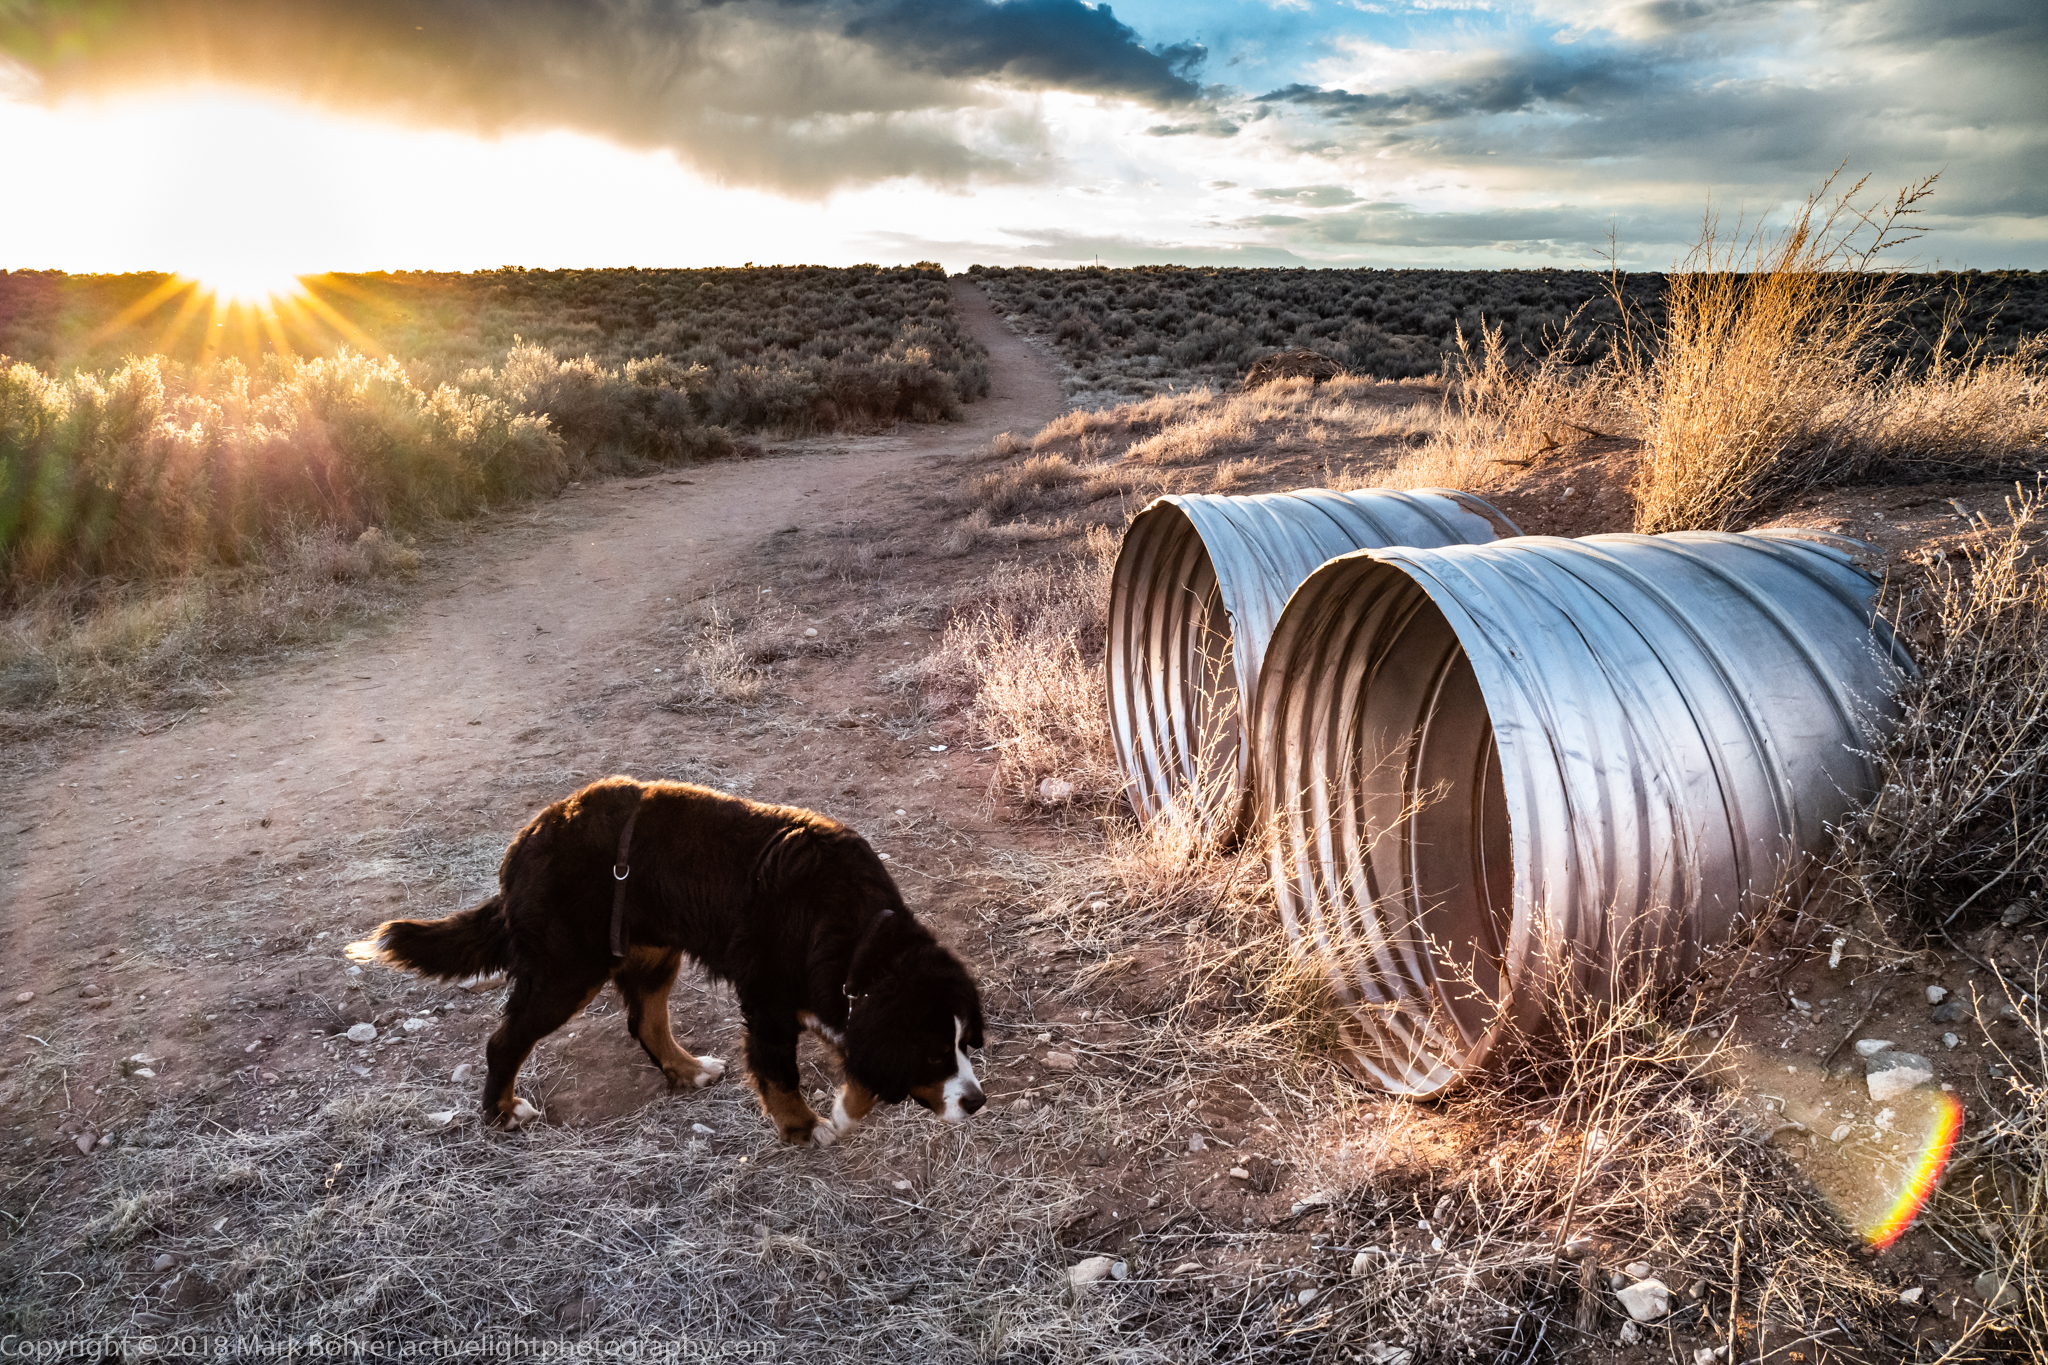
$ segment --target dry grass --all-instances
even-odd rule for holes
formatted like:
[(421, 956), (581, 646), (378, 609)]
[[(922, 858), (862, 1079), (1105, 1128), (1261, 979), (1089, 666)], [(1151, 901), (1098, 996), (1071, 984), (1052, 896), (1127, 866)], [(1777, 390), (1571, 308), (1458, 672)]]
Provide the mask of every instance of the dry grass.
[(329, 527), (293, 533), (276, 548), (267, 564), (200, 574), (171, 585), (119, 584), (104, 580), (44, 589), (0, 618), (0, 707), (52, 714), (120, 703), (156, 708), (195, 704), (224, 692), (223, 679), (278, 651), (326, 640), (338, 628), (379, 620), (395, 607), (421, 560), (412, 546), (375, 528), (351, 538)]
[(1805, 488), (1861, 476), (1880, 464), (1908, 464), (1995, 473), (2017, 458), (2037, 456), (2048, 429), (2040, 398), (2044, 370), (2038, 341), (1988, 359), (1975, 352), (1949, 360), (1945, 333), (1931, 368), (1923, 374), (1878, 373), (1874, 361), (1912, 299), (1906, 278), (1877, 270), (1879, 257), (1914, 238), (1908, 222), (1932, 192), (1933, 177), (1900, 191), (1888, 208), (1859, 204), (1866, 180), (1834, 194), (1832, 176), (1805, 203), (1782, 234), (1723, 232), (1711, 218), (1690, 256), (1668, 280), (1665, 325), (1653, 331), (1626, 312), (1610, 377), (1619, 399), (1630, 408), (1645, 449), (1636, 489), (1639, 531), (1747, 529)]
[(1992, 526), (1956, 560), (1935, 559), (1898, 608), (1902, 626), (1915, 645), (1922, 675), (1904, 693), (1904, 714), (1882, 761), (1882, 783), (1875, 798), (1845, 832), (1838, 882), (1844, 896), (1883, 917), (1899, 916), (1916, 933), (1936, 932), (2039, 899), (2048, 887), (2048, 656), (2048, 556), (2044, 556), (2044, 489), (2016, 487), (2004, 525)]

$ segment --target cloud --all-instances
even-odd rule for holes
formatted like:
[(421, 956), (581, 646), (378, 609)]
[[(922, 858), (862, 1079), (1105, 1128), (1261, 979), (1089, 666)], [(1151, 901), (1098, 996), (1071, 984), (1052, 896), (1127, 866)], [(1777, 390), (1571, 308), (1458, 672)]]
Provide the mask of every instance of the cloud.
[(1439, 80), (1385, 92), (1357, 93), (1296, 83), (1257, 97), (1260, 104), (1286, 103), (1311, 109), (1331, 121), (1365, 128), (1396, 129), (1475, 116), (1526, 112), (1546, 105), (1578, 109), (1606, 106), (1642, 97), (1655, 77), (1655, 62), (1630, 57), (1598, 56), (1582, 59), (1544, 52), (1493, 54), (1450, 71)]
[(1314, 208), (1328, 208), (1357, 202), (1361, 198), (1355, 192), (1341, 185), (1325, 184), (1319, 185), (1259, 189), (1253, 192), (1255, 198), (1273, 202), (1286, 202)]
[[(0, 5), (0, 53), (34, 75), (42, 98), (214, 80), (271, 90), (325, 105), (475, 131), (568, 127), (634, 146), (666, 148), (721, 179), (805, 195), (890, 177), (917, 176), (942, 184), (1026, 176), (1045, 141), (1041, 130), (1019, 127), (1015, 105), (1034, 91), (1060, 89), (1174, 110), (1199, 103), (1193, 75), (1206, 54), (1195, 44), (1148, 48), (1104, 6), (1059, 0), (384, 0), (109, 0), (97, 5)], [(1008, 102), (1009, 118), (986, 117)]]

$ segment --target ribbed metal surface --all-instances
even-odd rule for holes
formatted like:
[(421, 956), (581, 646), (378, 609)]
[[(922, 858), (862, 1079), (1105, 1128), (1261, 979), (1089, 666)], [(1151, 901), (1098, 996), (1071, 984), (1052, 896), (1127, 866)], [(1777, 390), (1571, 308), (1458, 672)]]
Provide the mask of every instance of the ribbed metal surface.
[(1827, 830), (1875, 787), (1869, 758), (1894, 714), (1894, 692), (1912, 663), (1874, 613), (1877, 581), (1859, 567), (1855, 542), (1790, 533), (1525, 538), (1488, 545), (1360, 551), (1321, 566), (1289, 601), (1267, 651), (1254, 733), (1259, 809), (1275, 821), (1274, 877), (1287, 930), (1325, 955), (1353, 1007), (1352, 1049), (1360, 1066), (1388, 1091), (1429, 1095), (1482, 1064), (1506, 1021), (1541, 1027), (1539, 991), (1560, 979), (1587, 992), (1684, 971), (1782, 882), (1796, 886)]
[(1325, 560), (1362, 548), (1399, 545), (1436, 546), (1487, 541), (1519, 532), (1502, 513), (1475, 495), (1445, 490), (1313, 490), (1251, 496), (1177, 495), (1160, 498), (1138, 515), (1125, 535), (1114, 571), (1109, 612), (1108, 681), (1111, 730), (1135, 812), (1148, 820), (1180, 805), (1218, 835), (1235, 831), (1247, 806), (1247, 754), (1241, 740), (1268, 641), (1291, 592)]

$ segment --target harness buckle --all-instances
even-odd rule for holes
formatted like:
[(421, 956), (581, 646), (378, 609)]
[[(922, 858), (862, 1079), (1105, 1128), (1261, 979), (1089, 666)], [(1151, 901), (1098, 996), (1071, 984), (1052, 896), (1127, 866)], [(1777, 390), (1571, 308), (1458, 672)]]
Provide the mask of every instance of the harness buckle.
[(625, 882), (630, 874), (630, 865), (615, 864), (612, 871), (615, 881)]

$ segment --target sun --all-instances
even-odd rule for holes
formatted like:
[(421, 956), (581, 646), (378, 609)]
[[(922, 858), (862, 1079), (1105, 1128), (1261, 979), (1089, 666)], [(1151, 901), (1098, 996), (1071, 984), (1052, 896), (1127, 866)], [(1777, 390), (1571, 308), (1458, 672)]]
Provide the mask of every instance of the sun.
[(243, 259), (195, 265), (180, 273), (195, 281), (202, 293), (212, 297), (217, 308), (267, 309), (280, 302), (294, 300), (304, 295), (305, 289), (300, 277), (285, 267)]

